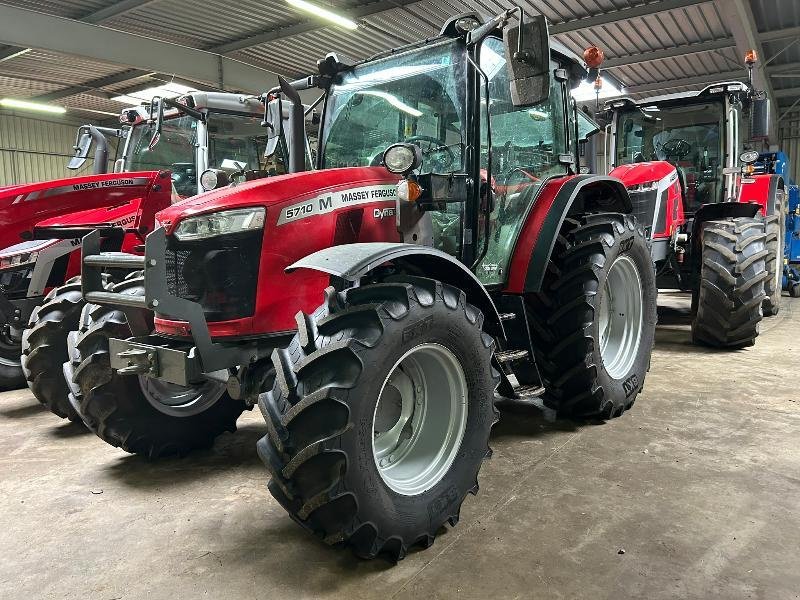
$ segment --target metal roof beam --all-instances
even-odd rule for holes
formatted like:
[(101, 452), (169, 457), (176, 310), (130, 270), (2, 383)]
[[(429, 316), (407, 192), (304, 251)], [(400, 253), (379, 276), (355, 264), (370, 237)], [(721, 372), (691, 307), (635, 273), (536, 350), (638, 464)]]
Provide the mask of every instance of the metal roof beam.
[[(283, 38), (301, 34), (325, 27), (325, 23), (311, 19), (300, 21), (278, 28), (267, 30), (254, 35), (234, 40), (214, 47), (209, 50), (219, 54), (227, 54)], [(361, 18), (393, 9), (406, 7), (422, 0), (379, 0), (362, 6), (338, 10), (338, 13), (352, 19)]]
[(590, 16), (551, 25), (550, 34), (559, 34), (589, 28), (638, 17), (647, 16), (662, 12), (684, 8), (708, 2), (710, 0), (660, 0), (653, 2), (649, 2), (628, 8), (611, 11), (606, 11), (600, 14)]
[[(47, 93), (36, 97), (35, 101), (47, 102), (60, 99), (71, 96), (78, 93), (88, 93), (108, 98), (111, 94), (107, 92), (100, 91), (101, 88), (150, 75), (151, 71), (136, 69), (131, 69), (123, 72), (108, 76), (94, 79), (86, 82), (82, 84)], [(116, 93), (113, 95), (120, 95)]]
[(689, 54), (720, 50), (727, 48), (735, 47), (735, 41), (731, 38), (721, 38), (717, 40), (713, 40), (697, 43), (680, 45), (670, 48), (666, 48), (633, 55), (622, 56), (606, 59), (603, 65), (603, 69), (616, 68), (628, 65), (682, 56)]
[(81, 18), (80, 20), (92, 24), (98, 24), (104, 21), (112, 18), (157, 2), (159, 0), (121, 0), (109, 6), (95, 11)]
[(257, 92), (272, 84), (277, 76), (274, 72), (212, 53), (108, 28), (0, 4), (0, 22), (14, 23), (13, 27), (4, 28), (0, 33), (0, 43), (22, 46), (32, 40), (37, 40), (37, 46), (46, 50), (81, 56), (95, 60), (113, 63), (150, 72), (176, 73), (186, 77), (215, 85), (219, 88)]
[(778, 99), (783, 98), (791, 98), (800, 96), (800, 87), (794, 87), (792, 88), (787, 88), (775, 90), (774, 97)]

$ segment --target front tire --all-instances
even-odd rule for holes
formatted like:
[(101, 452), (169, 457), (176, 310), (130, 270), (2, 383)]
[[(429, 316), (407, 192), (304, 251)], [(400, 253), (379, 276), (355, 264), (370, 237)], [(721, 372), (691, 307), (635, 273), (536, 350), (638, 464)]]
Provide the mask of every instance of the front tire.
[(769, 252), (764, 244), (766, 239), (764, 221), (758, 218), (739, 217), (706, 222), (702, 224), (700, 285), (693, 295), (694, 318), (692, 324), (692, 338), (697, 343), (719, 348), (736, 349), (752, 346), (759, 332), (759, 324), (762, 319), (762, 304), (765, 298), (765, 283), (770, 277), (765, 265)]
[[(76, 387), (72, 400), (84, 423), (103, 440), (128, 452), (155, 458), (173, 455), (183, 456), (194, 450), (210, 448), (221, 433), (236, 431), (236, 421), (246, 407), (244, 401), (230, 399), (222, 384), (211, 382), (198, 387), (182, 387), (141, 376), (121, 375), (111, 368), (109, 358), (109, 338), (127, 339), (131, 333), (124, 313), (111, 307), (88, 304), (82, 311), (80, 329), (70, 342), (71, 349), (70, 362), (64, 372), (70, 375)], [(143, 278), (131, 278), (111, 287), (112, 292), (136, 295), (144, 295)]]
[(566, 219), (552, 253), (541, 292), (529, 295), (527, 299), (533, 345), (545, 388), (544, 402), (561, 416), (577, 418), (611, 418), (619, 416), (633, 405), (643, 386), (655, 337), (657, 292), (654, 269), (644, 232), (633, 217), (621, 214), (592, 214)]
[(490, 429), (498, 417), (492, 400), (500, 377), (490, 364), (495, 340), (482, 331), (483, 314), (469, 303), (461, 290), (431, 279), (411, 278), (349, 289), (342, 293), (326, 290), (328, 301), (311, 315), (298, 314), (298, 333), (287, 349), (273, 352), (276, 376), (272, 390), (261, 395), (258, 402), (268, 426), (268, 434), (258, 442), (258, 452), (271, 475), (270, 492), (300, 525), (329, 542), (349, 545), (359, 557), (373, 558), (382, 552), (399, 561), (414, 544), (429, 546), (443, 523), (456, 524), (465, 494), (477, 492), (477, 475), (488, 448)]
[(74, 422), (81, 422), (81, 419), (68, 400), (69, 390), (67, 383), (59, 366), (68, 360), (67, 339), (68, 333), (79, 328), (80, 315), (85, 303), (82, 297), (80, 278), (75, 276), (63, 286), (53, 289), (45, 298), (45, 302), (34, 309), (22, 337), (22, 352), (21, 363), (30, 389), (36, 398), (54, 414)]

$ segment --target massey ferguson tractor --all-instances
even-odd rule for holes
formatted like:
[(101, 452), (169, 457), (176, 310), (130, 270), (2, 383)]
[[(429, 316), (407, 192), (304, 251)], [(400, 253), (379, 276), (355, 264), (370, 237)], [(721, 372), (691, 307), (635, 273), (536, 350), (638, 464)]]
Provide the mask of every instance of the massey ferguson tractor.
[[(30, 239), (0, 251), (2, 289), (0, 293), (0, 315), (4, 316), (2, 364), (7, 385), (16, 383), (21, 372), (36, 397), (56, 415), (80, 422), (67, 399), (68, 390), (59, 368), (52, 368), (66, 361), (66, 335), (76, 328), (83, 303), (80, 292), (80, 238), (93, 228), (100, 228), (105, 248), (142, 253), (145, 234), (153, 230), (154, 214), (180, 198), (191, 196), (202, 190), (201, 176), (208, 168), (235, 163), (234, 172), (255, 173), (266, 148), (266, 133), (261, 125), (263, 106), (260, 99), (232, 94), (196, 92), (175, 100), (155, 101), (152, 113), (146, 106), (123, 110), (120, 121), (129, 129), (121, 159), (117, 163), (117, 173), (94, 175), (15, 187), (1, 196), (9, 222), (3, 229), (7, 243), (24, 232)], [(75, 148), (84, 159), (88, 151), (85, 134)], [(104, 140), (98, 138), (93, 127), (98, 149), (105, 147)]]
[(651, 244), (660, 288), (679, 289), (692, 292), (692, 335), (695, 342), (716, 347), (736, 349), (754, 344), (762, 317), (778, 313), (782, 278), (782, 230), (785, 212), (785, 184), (780, 175), (755, 173), (753, 165), (760, 155), (748, 145), (761, 144), (760, 131), (766, 131), (766, 112), (747, 84), (739, 82), (722, 82), (699, 91), (639, 100), (615, 99), (606, 105), (612, 111), (609, 132), (612, 169), (609, 174), (624, 181), (632, 200), (634, 214), (645, 227)]
[[(319, 62), (319, 73), (271, 91), (292, 109), (288, 134), (303, 135), (298, 90), (319, 86), (324, 98), (316, 170), (304, 171), (303, 156), (290, 157), (291, 174), (217, 189), (161, 211), (142, 256), (102, 251), (96, 231), (83, 239), (83, 287), (86, 302), (65, 369), (75, 388), (76, 408), (90, 428), (111, 445), (152, 457), (209, 447), (220, 433), (233, 430), (242, 411), (259, 404), (269, 431), (256, 447), (271, 476), (270, 492), (297, 522), (329, 543), (344, 543), (364, 558), (384, 553), (398, 560), (416, 543), (428, 547), (442, 524), (456, 524), (465, 494), (478, 492), (477, 477), (497, 414), (494, 394), (532, 402), (539, 398), (561, 415), (605, 419), (620, 416), (637, 398), (647, 373), (656, 319), (655, 275), (644, 231), (631, 213), (631, 199), (623, 183), (614, 177), (577, 174), (578, 114), (569, 91), (588, 73), (564, 47), (550, 43), (544, 17), (525, 19), (518, 7), (483, 23), (470, 13), (446, 22), (439, 37), (382, 53), (357, 64), (345, 64), (332, 55)], [(107, 289), (102, 280), (108, 269), (128, 269), (132, 275)]]

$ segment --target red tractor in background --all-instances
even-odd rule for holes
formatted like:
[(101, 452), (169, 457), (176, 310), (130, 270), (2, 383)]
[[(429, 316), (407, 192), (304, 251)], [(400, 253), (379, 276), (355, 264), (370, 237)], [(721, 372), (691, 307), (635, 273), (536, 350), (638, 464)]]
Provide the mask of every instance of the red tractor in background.
[[(123, 110), (120, 120), (128, 130), (122, 155), (115, 165), (119, 173), (94, 175), (15, 187), (5, 194), (10, 209), (3, 212), (13, 219), (2, 229), (10, 242), (12, 231), (18, 240), (21, 233), (32, 239), (10, 247), (0, 253), (7, 266), (2, 272), (3, 288), (0, 299), (5, 317), (3, 366), (6, 370), (7, 385), (19, 382), (21, 372), (36, 397), (57, 415), (80, 421), (67, 399), (68, 390), (59, 369), (52, 368), (66, 361), (66, 335), (76, 328), (83, 302), (80, 292), (80, 238), (92, 229), (99, 229), (104, 237), (103, 249), (142, 252), (145, 235), (154, 229), (154, 214), (175, 201), (202, 192), (201, 175), (211, 167), (228, 166), (228, 172), (257, 173), (267, 146), (267, 136), (261, 124), (264, 108), (259, 98), (231, 94), (196, 92), (174, 100), (156, 100), (150, 108), (144, 106)], [(83, 158), (89, 152), (85, 134), (76, 147)], [(99, 150), (106, 144), (94, 134)]]
[(760, 145), (767, 128), (764, 102), (743, 82), (723, 82), (708, 86), (699, 92), (680, 93), (635, 101), (625, 98), (608, 101), (610, 124), (608, 128), (612, 170), (609, 174), (623, 180), (630, 194), (638, 220), (646, 226), (657, 269), (659, 287), (692, 291), (692, 334), (694, 341), (715, 347), (740, 348), (754, 344), (762, 317), (777, 314), (780, 304), (782, 269), (781, 229), (785, 213), (785, 185), (780, 175), (754, 174), (752, 165), (760, 155), (752, 146)]
[[(102, 251), (97, 231), (83, 238), (83, 287), (86, 302), (78, 331), (70, 335), (67, 375), (74, 385), (76, 409), (90, 428), (109, 444), (154, 458), (209, 447), (222, 432), (234, 430), (240, 413), (258, 403), (269, 431), (257, 449), (271, 476), (270, 492), (298, 523), (330, 543), (347, 543), (363, 558), (385, 553), (399, 560), (413, 544), (430, 545), (443, 523), (456, 524), (465, 494), (478, 492), (477, 477), (496, 418), (494, 395), (544, 403), (566, 417), (617, 418), (637, 399), (648, 368), (655, 327), (655, 275), (643, 229), (631, 214), (631, 199), (623, 183), (614, 177), (576, 174), (580, 118), (570, 91), (588, 72), (567, 49), (549, 39), (544, 16), (526, 20), (518, 7), (483, 23), (471, 13), (449, 20), (438, 37), (379, 54), (358, 64), (345, 64), (332, 55), (319, 62), (319, 74), (272, 90), (277, 100), (291, 106), (288, 130), (271, 126), (272, 135), (302, 137), (303, 122), (298, 89), (322, 88), (324, 102), (316, 170), (306, 171), (302, 154), (290, 154), (290, 174), (208, 192), (159, 212), (156, 229), (146, 237), (144, 256)], [(102, 275), (110, 269), (129, 269), (130, 277), (107, 290)]]

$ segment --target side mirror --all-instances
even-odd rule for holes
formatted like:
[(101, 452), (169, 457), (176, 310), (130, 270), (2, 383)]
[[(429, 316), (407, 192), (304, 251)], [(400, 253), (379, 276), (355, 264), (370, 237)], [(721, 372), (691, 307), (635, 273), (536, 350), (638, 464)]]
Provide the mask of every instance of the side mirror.
[(507, 25), (504, 30), (505, 57), (510, 83), (511, 102), (517, 107), (533, 106), (548, 99), (550, 90), (550, 53), (547, 22), (545, 16), (537, 15), (518, 25)]
[(150, 109), (150, 120), (155, 122), (155, 129), (151, 138), (148, 144), (148, 150), (152, 151), (160, 140), (163, 123), (164, 105), (161, 97), (155, 97), (151, 100)]
[(92, 136), (88, 128), (81, 127), (79, 130), (75, 145), (73, 148), (75, 153), (68, 163), (67, 168), (71, 170), (76, 170), (81, 168), (85, 163), (89, 155), (93, 140)]
[(763, 99), (756, 99), (752, 101), (751, 116), (751, 133), (750, 138), (753, 140), (762, 140), (769, 137), (770, 113), (770, 109), (769, 100), (765, 98)]

